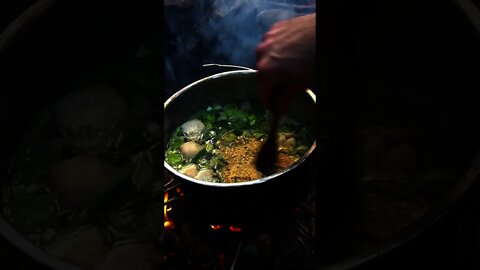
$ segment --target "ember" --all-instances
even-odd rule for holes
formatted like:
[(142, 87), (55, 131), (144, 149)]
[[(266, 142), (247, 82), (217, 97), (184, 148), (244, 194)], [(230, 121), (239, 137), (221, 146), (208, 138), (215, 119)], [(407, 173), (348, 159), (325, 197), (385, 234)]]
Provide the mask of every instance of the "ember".
[(181, 187), (176, 187), (175, 192), (176, 190), (177, 195), (178, 193), (180, 197), (184, 196), (184, 194), (180, 188)]
[[(229, 231), (236, 233), (240, 232), (243, 230), (239, 227), (231, 226), (228, 226)], [(210, 225), (211, 229), (215, 231), (219, 230), (225, 226), (223, 225)]]
[(168, 230), (170, 229), (174, 229), (174, 225), (173, 222), (169, 221), (164, 221), (164, 228)]
[(229, 226), (229, 230), (232, 232), (237, 232), (235, 233), (240, 232), (243, 230), (241, 228), (233, 226)]

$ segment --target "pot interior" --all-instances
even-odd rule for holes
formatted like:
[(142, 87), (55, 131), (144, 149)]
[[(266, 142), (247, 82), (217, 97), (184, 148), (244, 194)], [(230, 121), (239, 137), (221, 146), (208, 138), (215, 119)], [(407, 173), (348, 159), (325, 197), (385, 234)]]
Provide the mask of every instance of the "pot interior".
[[(187, 86), (172, 96), (165, 102), (164, 109), (164, 146), (166, 147), (172, 133), (176, 128), (180, 126), (195, 112), (199, 110), (205, 109), (209, 106), (220, 104), (234, 103), (239, 104), (247, 102), (254, 106), (262, 106), (258, 93), (259, 89), (257, 72), (254, 70), (243, 70), (241, 71), (233, 71), (216, 74), (193, 83)], [(289, 117), (297, 121), (306, 128), (311, 139), (315, 140), (315, 96), (309, 89), (301, 94), (297, 95), (286, 114)], [(181, 177), (190, 180), (190, 178), (175, 172), (175, 170), (165, 163), (167, 169)], [(314, 141), (305, 155), (307, 156), (311, 154), (315, 147)], [(304, 162), (302, 158), (300, 162)]]

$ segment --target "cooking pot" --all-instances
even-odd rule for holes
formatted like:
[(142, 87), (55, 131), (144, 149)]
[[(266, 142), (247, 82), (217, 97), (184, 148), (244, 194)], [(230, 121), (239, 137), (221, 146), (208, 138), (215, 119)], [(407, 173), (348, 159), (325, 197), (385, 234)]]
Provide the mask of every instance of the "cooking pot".
[[(137, 79), (139, 75), (145, 75), (144, 60), (153, 58), (157, 64), (156, 72), (161, 70), (161, 60), (155, 58), (154, 44), (160, 44), (161, 30), (151, 20), (157, 21), (157, 16), (159, 12), (146, 3), (120, 3), (113, 1), (87, 1), (79, 3), (51, 0), (39, 0), (10, 24), (0, 36), (0, 59), (1, 117), (4, 130), (8, 130), (2, 138), (2, 152), (0, 156), (1, 186), (2, 191), (6, 191), (11, 179), (13, 160), (21, 144), (32, 134), (28, 128), (41, 112), (51, 108), (62, 98), (69, 96), (80, 85), (96, 84), (102, 81), (117, 80), (128, 76), (111, 76), (110, 70), (115, 72), (117, 66), (127, 58), (135, 60), (128, 64), (130, 71), (142, 69), (142, 74), (126, 74)], [(1, 268), (7, 268), (11, 265), (27, 269), (69, 269), (94, 268), (78, 262), (51, 252), (47, 252), (45, 246), (40, 247), (20, 228), (10, 220), (4, 206), (12, 201), (5, 195), (9, 192), (2, 192), (0, 221), (1, 249), (12, 255), (2, 257)], [(148, 83), (132, 92), (139, 93), (147, 87), (160, 95), (160, 86), (150, 88), (148, 79), (142, 81)], [(147, 102), (137, 99), (138, 108), (145, 112), (145, 108), (153, 108)], [(72, 229), (72, 226), (61, 225), (54, 230), (62, 231)], [(103, 121), (94, 115), (92, 124), (99, 124)], [(81, 256), (88, 262), (98, 255)], [(151, 97), (150, 102), (160, 101), (161, 97)], [(118, 98), (107, 95), (105, 100), (112, 101)], [(40, 155), (40, 159), (48, 159), (49, 154)], [(93, 246), (88, 243), (86, 250), (94, 250)], [(22, 173), (30, 173), (34, 170), (26, 168)], [(79, 255), (86, 252), (80, 252), (81, 248), (74, 252)], [(128, 103), (136, 98), (125, 98)], [(113, 115), (108, 112), (102, 115), (109, 117)], [(27, 206), (36, 207), (31, 201)], [(105, 239), (103, 233), (98, 239)], [(150, 52), (149, 57), (141, 57)], [(162, 228), (160, 220), (157, 228)], [(94, 103), (100, 100), (94, 98)], [(140, 46), (145, 46), (139, 51)], [(94, 253), (99, 254), (104, 251)]]
[[(306, 153), (294, 164), (285, 170), (253, 181), (234, 183), (216, 183), (198, 180), (180, 173), (173, 168), (164, 160), (164, 165), (168, 174), (185, 183), (194, 193), (197, 198), (201, 198), (196, 205), (204, 205), (199, 208), (213, 215), (223, 219), (234, 216), (239, 219), (243, 214), (250, 216), (254, 213), (258, 214), (262, 211), (270, 211), (274, 209), (279, 209), (294, 202), (296, 197), (302, 193), (302, 188), (315, 177), (312, 172), (314, 160), (313, 154), (316, 146), (314, 141)], [(188, 85), (170, 97), (164, 104), (164, 145), (166, 146), (170, 136), (174, 130), (188, 119), (194, 112), (204, 109), (213, 104), (241, 103), (248, 102), (254, 105), (262, 105), (258, 95), (258, 75), (256, 70), (242, 70), (230, 71), (212, 75)], [(297, 96), (286, 114), (297, 121), (306, 128), (310, 135), (314, 138), (315, 130), (315, 94), (310, 90), (306, 90)]]

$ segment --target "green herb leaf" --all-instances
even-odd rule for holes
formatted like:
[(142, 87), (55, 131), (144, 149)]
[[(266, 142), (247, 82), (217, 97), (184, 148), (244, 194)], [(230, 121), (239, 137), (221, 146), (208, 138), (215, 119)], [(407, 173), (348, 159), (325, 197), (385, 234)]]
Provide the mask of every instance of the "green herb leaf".
[(237, 135), (235, 133), (231, 132), (227, 132), (223, 134), (221, 138), (222, 138), (222, 140), (229, 143), (235, 141), (237, 137)]
[(178, 153), (171, 153), (167, 155), (167, 160), (166, 158), (167, 163), (171, 165), (176, 166), (180, 164), (182, 160), (182, 156)]

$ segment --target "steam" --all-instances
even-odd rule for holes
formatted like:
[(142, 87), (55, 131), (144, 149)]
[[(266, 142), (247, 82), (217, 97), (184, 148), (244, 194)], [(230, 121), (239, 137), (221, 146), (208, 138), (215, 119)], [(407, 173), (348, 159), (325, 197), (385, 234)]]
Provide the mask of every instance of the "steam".
[[(189, 69), (178, 63), (193, 61), (200, 66), (204, 64), (211, 63), (237, 65), (253, 68), (256, 66), (255, 49), (260, 42), (264, 33), (269, 29), (272, 24), (280, 20), (315, 12), (315, 0), (279, 0), (275, 2), (267, 0), (207, 0), (203, 2), (199, 0), (192, 0), (195, 1), (188, 18), (167, 14), (169, 10), (165, 10), (167, 23), (173, 32), (182, 35), (177, 41), (176, 51), (170, 55), (166, 54), (165, 72), (177, 79)], [(198, 54), (198, 47), (202, 48)]]
[(220, 0), (216, 0), (213, 4), (214, 13), (208, 17), (206, 23), (200, 26), (200, 32), (207, 42), (211, 42), (214, 46), (212, 48), (212, 57), (222, 59), (228, 62), (220, 64), (230, 64), (254, 67), (255, 63), (255, 55), (254, 53), (256, 45), (260, 42), (262, 35), (261, 30), (256, 21), (256, 15), (262, 10), (262, 0), (236, 0), (230, 1)]

